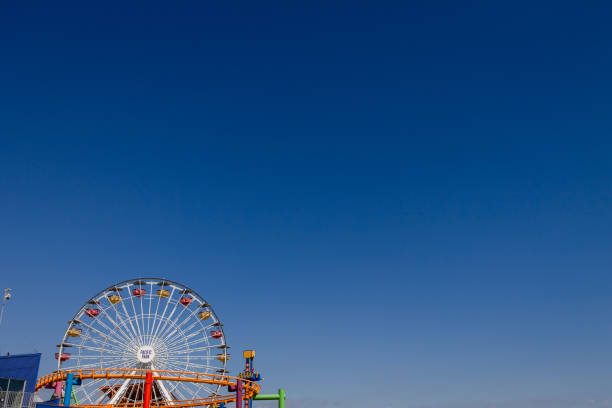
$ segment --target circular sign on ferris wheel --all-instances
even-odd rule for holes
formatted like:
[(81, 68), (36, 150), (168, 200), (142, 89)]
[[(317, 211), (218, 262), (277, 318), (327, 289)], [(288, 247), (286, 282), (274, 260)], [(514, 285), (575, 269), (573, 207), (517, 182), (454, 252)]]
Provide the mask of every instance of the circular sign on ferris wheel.
[[(152, 278), (143, 278), (118, 283), (103, 290), (87, 301), (71, 319), (56, 354), (59, 370), (97, 369), (150, 370), (166, 370), (215, 374), (225, 374), (229, 353), (223, 326), (210, 304), (194, 291), (182, 284), (164, 279)], [(131, 379), (100, 378), (75, 388), (73, 397), (77, 404), (122, 404), (143, 402), (144, 382)], [(221, 386), (217, 385), (155, 380), (152, 389), (151, 402), (167, 402), (208, 397), (217, 395)]]
[(153, 360), (155, 356), (155, 352), (153, 347), (149, 346), (140, 346), (137, 352), (137, 359), (142, 363), (152, 363)]

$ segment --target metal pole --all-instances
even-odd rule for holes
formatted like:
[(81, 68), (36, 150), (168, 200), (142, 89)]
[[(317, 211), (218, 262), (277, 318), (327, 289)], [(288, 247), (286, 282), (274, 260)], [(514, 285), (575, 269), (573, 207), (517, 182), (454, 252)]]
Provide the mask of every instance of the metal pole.
[(9, 300), (11, 297), (11, 292), (10, 294), (11, 289), (9, 288), (5, 288), (4, 291), (2, 303), (0, 307), (0, 324), (1, 324), (5, 308), (7, 300)]
[(152, 383), (153, 382), (152, 377), (152, 373), (147, 371), (145, 379), (145, 384), (143, 402), (143, 408), (149, 408), (150, 404), (151, 393)]
[(2, 403), (3, 401), (3, 408), (6, 408), (7, 404), (9, 401), (9, 392), (11, 379), (9, 377), (6, 387), (6, 391), (0, 391), (1, 392), (5, 395), (2, 396), (4, 397)]
[(278, 400), (278, 407), (281, 408), (285, 408), (285, 402), (286, 398), (284, 389), (279, 389), (277, 394), (258, 394), (254, 396), (253, 400)]
[(280, 397), (279, 394), (256, 394), (253, 399), (256, 400), (279, 400)]
[(70, 406), (71, 400), (72, 391), (72, 387), (74, 382), (74, 374), (70, 372), (67, 376), (65, 386), (63, 404), (65, 407)]
[(238, 378), (236, 385), (236, 408), (242, 408), (242, 381), (239, 379)]
[(24, 384), (24, 388), (22, 389), (20, 402), (19, 403), (19, 407), (23, 407), (23, 402), (25, 395), (25, 382)]
[(285, 408), (285, 391), (284, 389), (280, 389), (278, 390), (279, 396), (279, 400), (278, 407), (281, 408)]

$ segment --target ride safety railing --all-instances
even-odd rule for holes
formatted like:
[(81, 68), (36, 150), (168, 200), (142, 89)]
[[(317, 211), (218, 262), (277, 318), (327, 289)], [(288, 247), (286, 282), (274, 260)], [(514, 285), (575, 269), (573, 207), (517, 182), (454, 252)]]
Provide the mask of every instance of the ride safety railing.
[(0, 393), (0, 408), (34, 408), (37, 402), (36, 394), (31, 392), (15, 391), (5, 391), (3, 389)]
[[(259, 385), (254, 382), (235, 377), (216, 374), (176, 371), (161, 370), (129, 369), (78, 369), (74, 370), (58, 371), (37, 380), (36, 391), (46, 386), (61, 381), (66, 381), (68, 377), (77, 378), (83, 381), (102, 378), (113, 379), (125, 379), (148, 380), (147, 373), (152, 380), (186, 382), (212, 384), (236, 388), (239, 383), (240, 394), (232, 393), (225, 395), (215, 395), (205, 398), (186, 400), (175, 400), (162, 403), (151, 401), (150, 407), (160, 407), (185, 408), (232, 402), (237, 400), (245, 400), (253, 398), (260, 390)], [(118, 407), (130, 408), (143, 407), (142, 403), (108, 404), (102, 404), (72, 405), (79, 407), (103, 408)]]

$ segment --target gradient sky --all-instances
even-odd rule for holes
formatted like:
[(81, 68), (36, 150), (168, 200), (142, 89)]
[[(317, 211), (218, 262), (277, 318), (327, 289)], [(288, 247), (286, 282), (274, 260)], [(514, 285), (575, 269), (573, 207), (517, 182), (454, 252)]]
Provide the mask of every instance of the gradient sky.
[[(0, 329), (0, 352), (43, 352), (42, 374), (53, 369), (53, 353), (69, 319), (89, 297), (115, 282), (141, 276), (160, 276), (190, 285), (212, 303), (223, 322), (235, 354), (246, 347), (255, 347), (265, 393), (284, 387), (293, 408), (437, 407), (572, 408), (612, 406), (611, 186), (612, 8), (605, 2), (437, 2), (281, 1), (73, 2), (28, 1), (0, 6), (0, 285), (15, 291)], [(242, 365), (238, 357), (230, 365), (234, 371)]]

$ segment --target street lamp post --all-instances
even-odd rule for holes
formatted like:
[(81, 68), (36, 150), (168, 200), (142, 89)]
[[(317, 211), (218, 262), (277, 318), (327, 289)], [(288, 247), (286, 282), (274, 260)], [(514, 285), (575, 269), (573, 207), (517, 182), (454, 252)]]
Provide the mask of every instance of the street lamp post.
[(4, 293), (1, 307), (0, 308), (0, 325), (2, 322), (2, 320), (6, 305), (6, 302), (11, 299), (11, 292), (10, 294), (11, 289), (10, 288), (6, 288), (5, 290), (4, 288)]

